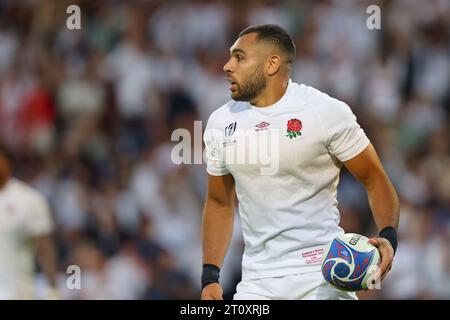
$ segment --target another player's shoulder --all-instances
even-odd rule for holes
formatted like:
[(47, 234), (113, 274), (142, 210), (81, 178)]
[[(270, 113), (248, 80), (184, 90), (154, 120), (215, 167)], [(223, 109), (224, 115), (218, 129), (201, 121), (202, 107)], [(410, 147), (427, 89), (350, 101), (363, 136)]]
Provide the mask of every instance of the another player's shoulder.
[(36, 201), (40, 202), (45, 201), (45, 198), (43, 194), (38, 190), (31, 185), (27, 183), (16, 178), (13, 178), (9, 181), (8, 186), (11, 190), (12, 191), (18, 194), (20, 194), (21, 198), (27, 201)]
[(211, 113), (208, 120), (209, 126), (214, 127), (219, 126), (224, 123), (226, 123), (230, 119), (235, 118), (236, 114), (244, 112), (248, 109), (248, 104), (249, 103), (231, 100), (226, 103)]

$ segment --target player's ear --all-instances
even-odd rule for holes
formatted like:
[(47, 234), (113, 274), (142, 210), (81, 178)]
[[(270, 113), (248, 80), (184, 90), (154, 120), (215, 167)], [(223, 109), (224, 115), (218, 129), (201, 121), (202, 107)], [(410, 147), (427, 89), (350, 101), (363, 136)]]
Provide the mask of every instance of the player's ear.
[(267, 68), (267, 72), (269, 76), (272, 76), (276, 74), (280, 68), (281, 66), (281, 57), (278, 55), (271, 55), (268, 61)]

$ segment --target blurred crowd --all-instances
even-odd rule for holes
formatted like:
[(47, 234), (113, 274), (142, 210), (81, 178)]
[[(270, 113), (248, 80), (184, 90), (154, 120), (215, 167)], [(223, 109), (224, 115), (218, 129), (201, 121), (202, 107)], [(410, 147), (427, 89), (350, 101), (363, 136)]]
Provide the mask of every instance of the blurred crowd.
[[(221, 68), (229, 56), (229, 49), (242, 29), (251, 24), (274, 23), (285, 27), (295, 40), (297, 51), (292, 80), (310, 85), (348, 103), (377, 150), (400, 196), (401, 214), (398, 249), (393, 268), (380, 289), (361, 293), (360, 299), (450, 299), (450, 2), (446, 0), (399, 0), (391, 1), (323, 0), (319, 1), (183, 0), (118, 1), (0, 0), (0, 139), (13, 150), (17, 158), (15, 175), (42, 191), (49, 200), (56, 225), (56, 243), (58, 251), (61, 290), (66, 299), (198, 299), (200, 294), (201, 250), (200, 228), (206, 177), (205, 164), (176, 165), (170, 160), (173, 144), (170, 134), (179, 127), (194, 133), (194, 120), (203, 120), (203, 129), (211, 112), (229, 100), (228, 86)], [(364, 190), (349, 173), (343, 170), (338, 193), (342, 228), (374, 237), (377, 233)], [(238, 218), (221, 277), (227, 299), (231, 297), (239, 280), (243, 244)], [(381, 9), (381, 30), (371, 30), (366, 27), (367, 7), (376, 3)], [(81, 30), (68, 30), (66, 7), (77, 3), (81, 9)], [(65, 286), (69, 264), (81, 267), (81, 290), (68, 290)], [(42, 288), (45, 280), (38, 270), (36, 279)]]

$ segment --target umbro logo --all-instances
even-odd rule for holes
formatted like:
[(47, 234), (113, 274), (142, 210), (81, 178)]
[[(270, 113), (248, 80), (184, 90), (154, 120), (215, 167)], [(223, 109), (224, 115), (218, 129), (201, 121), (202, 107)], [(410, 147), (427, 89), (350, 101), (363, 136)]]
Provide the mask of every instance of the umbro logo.
[(260, 123), (255, 126), (255, 128), (256, 126), (255, 131), (267, 130), (267, 129), (270, 124), (266, 122), (264, 122), (264, 121)]

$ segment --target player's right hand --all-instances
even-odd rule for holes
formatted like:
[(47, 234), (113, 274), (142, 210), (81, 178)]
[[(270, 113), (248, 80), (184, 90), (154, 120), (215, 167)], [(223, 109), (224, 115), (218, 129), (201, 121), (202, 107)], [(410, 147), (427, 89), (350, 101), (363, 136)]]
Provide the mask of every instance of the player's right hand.
[(204, 287), (201, 294), (201, 300), (223, 300), (223, 290), (222, 286), (218, 283), (211, 283)]

